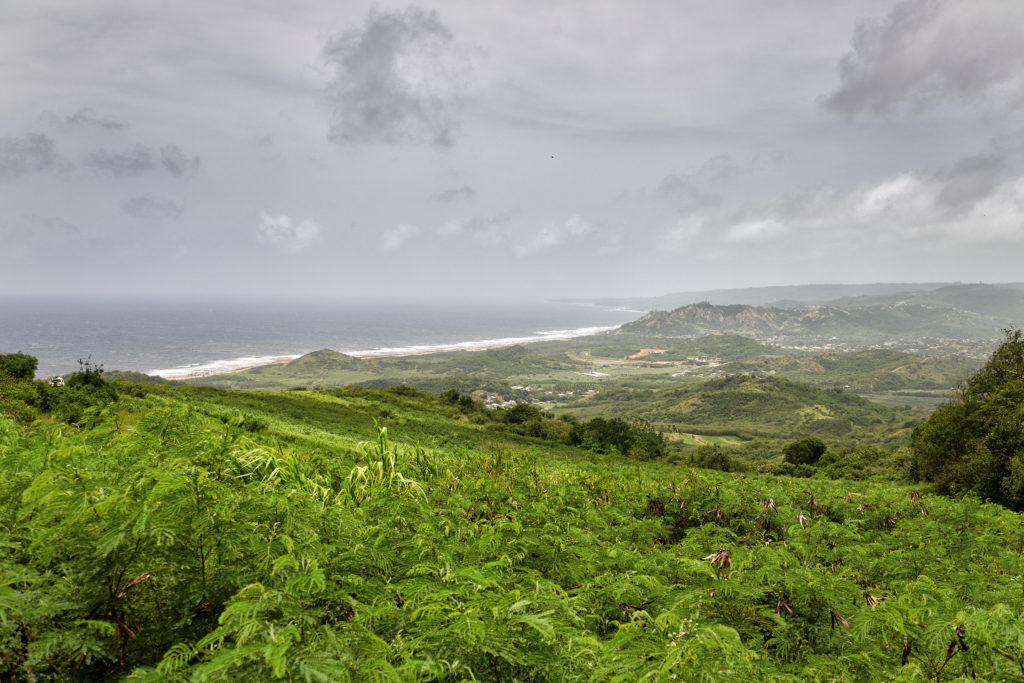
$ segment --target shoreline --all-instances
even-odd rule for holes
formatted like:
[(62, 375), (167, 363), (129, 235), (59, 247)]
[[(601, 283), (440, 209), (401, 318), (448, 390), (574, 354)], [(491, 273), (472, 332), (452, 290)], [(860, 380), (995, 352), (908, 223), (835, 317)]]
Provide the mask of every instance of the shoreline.
[[(338, 352), (350, 357), (362, 359), (417, 356), (462, 351), (480, 351), (517, 345), (553, 341), (563, 341), (614, 330), (618, 325), (586, 327), (568, 330), (554, 330), (538, 332), (529, 337), (513, 337), (428, 345), (414, 345)], [(306, 354), (285, 354), (262, 357), (250, 356), (227, 360), (218, 360), (205, 363), (179, 366), (173, 368), (145, 371), (150, 375), (177, 381), (187, 381), (236, 373), (260, 367), (275, 365), (285, 365), (313, 351)]]

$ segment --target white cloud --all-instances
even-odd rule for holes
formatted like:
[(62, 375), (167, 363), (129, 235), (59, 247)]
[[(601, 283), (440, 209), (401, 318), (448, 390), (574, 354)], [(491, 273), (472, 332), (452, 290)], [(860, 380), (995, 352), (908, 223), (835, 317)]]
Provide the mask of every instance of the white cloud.
[[(936, 177), (913, 173), (905, 173), (844, 191), (828, 189), (793, 197), (787, 202), (748, 210), (743, 220), (731, 220), (725, 216), (714, 216), (704, 219), (718, 226), (712, 233), (721, 235), (724, 242), (736, 244), (770, 242), (776, 246), (789, 244), (789, 248), (826, 248), (830, 245), (856, 244), (860, 246), (883, 245), (975, 245), (1024, 242), (1024, 177), (1010, 178), (995, 186), (990, 193), (972, 204), (952, 210), (941, 201), (944, 183)], [(674, 227), (669, 229), (667, 236), (673, 237)]]
[(322, 228), (318, 223), (307, 219), (296, 224), (291, 217), (285, 215), (273, 216), (261, 211), (256, 239), (261, 243), (271, 245), (290, 253), (299, 253), (321, 238)]
[(422, 232), (420, 228), (414, 225), (408, 224), (403, 224), (396, 227), (384, 231), (380, 237), (380, 244), (382, 249), (389, 250), (393, 250), (399, 248), (409, 241), (419, 236)]
[(493, 216), (479, 217), (451, 220), (441, 225), (438, 229), (438, 233), (445, 237), (467, 237), (480, 245), (487, 247), (497, 247), (504, 244), (509, 240), (505, 226), (510, 222), (514, 215), (512, 212), (505, 212)]
[(577, 241), (591, 234), (594, 230), (593, 226), (577, 215), (573, 215), (564, 224), (544, 227), (528, 237), (526, 241), (516, 245), (514, 250), (517, 255), (521, 256), (557, 247), (572, 241)]
[(785, 234), (788, 230), (783, 223), (773, 218), (746, 220), (729, 227), (726, 233), (726, 240), (732, 242), (755, 242), (771, 240)]

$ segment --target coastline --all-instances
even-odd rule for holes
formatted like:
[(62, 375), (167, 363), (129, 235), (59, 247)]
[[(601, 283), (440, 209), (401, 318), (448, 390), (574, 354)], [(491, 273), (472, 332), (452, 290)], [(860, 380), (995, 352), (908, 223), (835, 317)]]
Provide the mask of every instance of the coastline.
[[(573, 329), (540, 331), (529, 337), (513, 337), (456, 342), (447, 344), (417, 345), (348, 351), (338, 350), (348, 356), (364, 359), (388, 357), (404, 357), (463, 351), (480, 351), (517, 345), (550, 341), (560, 341), (597, 334), (617, 329), (617, 325), (605, 326), (595, 326)], [(306, 354), (281, 354), (272, 356), (250, 356), (179, 366), (173, 368), (149, 370), (145, 373), (166, 379), (185, 381), (235, 373), (259, 367), (286, 364)]]

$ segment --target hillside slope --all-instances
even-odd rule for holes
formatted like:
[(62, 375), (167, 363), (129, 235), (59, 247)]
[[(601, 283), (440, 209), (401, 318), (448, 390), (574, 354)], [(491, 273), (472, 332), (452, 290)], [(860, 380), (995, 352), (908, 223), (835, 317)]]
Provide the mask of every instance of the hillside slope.
[(798, 438), (806, 434), (835, 438), (855, 438), (870, 441), (883, 441), (903, 434), (908, 413), (883, 406), (847, 392), (793, 382), (780, 378), (758, 378), (737, 375), (701, 382), (689, 382), (670, 388), (647, 390), (640, 388), (610, 389), (594, 395), (567, 409), (572, 414), (582, 417), (605, 415), (619, 415), (643, 419), (660, 426), (674, 426), (684, 430), (698, 427), (724, 431), (741, 436), (768, 436), (776, 438)]
[(948, 390), (961, 381), (980, 366), (981, 362), (960, 356), (924, 357), (893, 350), (878, 349), (790, 356), (779, 358), (770, 358), (729, 364), (724, 370), (729, 373), (745, 373), (774, 375), (795, 381), (827, 386), (843, 387), (853, 391), (882, 391), (908, 389), (923, 390)]
[[(80, 429), (43, 421), (24, 427), (0, 415), (0, 542), (6, 550), (0, 561), (0, 668), (8, 680), (470, 680), (620, 681), (625, 680), (947, 680), (981, 671), (995, 681), (1018, 677), (1024, 637), (1020, 552), (1024, 547), (1022, 516), (995, 506), (923, 495), (896, 485), (731, 475), (548, 448), (519, 436), (488, 432), (446, 411), (439, 399), (395, 391), (239, 393), (156, 385), (94, 411)], [(439, 440), (423, 448), (414, 443), (429, 429)], [(366, 423), (374, 413), (389, 425), (385, 433)], [(465, 435), (463, 443), (444, 443), (444, 434)]]

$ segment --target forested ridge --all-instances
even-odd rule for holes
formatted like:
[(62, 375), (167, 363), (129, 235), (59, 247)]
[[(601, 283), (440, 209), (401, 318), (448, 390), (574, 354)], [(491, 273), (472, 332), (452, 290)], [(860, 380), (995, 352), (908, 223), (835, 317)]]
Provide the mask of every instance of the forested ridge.
[[(714, 471), (670, 464), (644, 442), (642, 425), (556, 420), (531, 410), (488, 411), (455, 391), (441, 398), (406, 388), (252, 393), (106, 382), (88, 365), (64, 387), (52, 387), (8, 371), (0, 381), (0, 548), (0, 670), (9, 680), (403, 680), (598, 681), (669, 680), (1020, 680), (1024, 675), (1024, 528), (1020, 514), (967, 493), (958, 498), (934, 494), (928, 482), (807, 479)], [(1004, 396), (999, 376), (986, 385), (984, 396)]]

